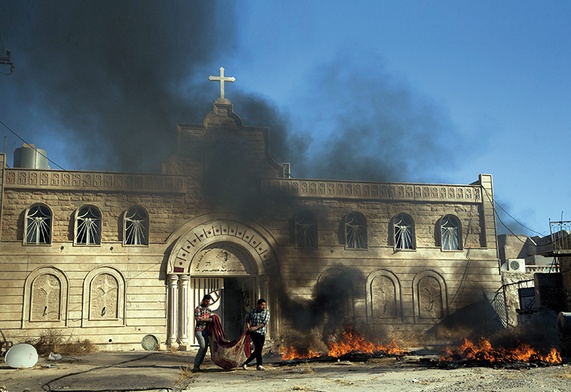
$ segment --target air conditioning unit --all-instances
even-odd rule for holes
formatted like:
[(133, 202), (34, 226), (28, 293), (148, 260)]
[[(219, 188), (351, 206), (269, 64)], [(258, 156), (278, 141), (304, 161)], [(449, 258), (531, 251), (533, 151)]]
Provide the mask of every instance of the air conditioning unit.
[(508, 259), (507, 263), (508, 271), (513, 272), (520, 272), (525, 273), (526, 271), (525, 263), (525, 259)]

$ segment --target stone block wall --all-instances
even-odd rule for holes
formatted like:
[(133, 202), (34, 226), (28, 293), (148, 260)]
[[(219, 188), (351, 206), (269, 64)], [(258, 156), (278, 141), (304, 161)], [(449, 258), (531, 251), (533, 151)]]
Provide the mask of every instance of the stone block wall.
[(2, 273), (0, 280), (2, 291), (2, 330), (9, 340), (21, 341), (37, 338), (52, 329), (71, 339), (88, 339), (95, 343), (103, 350), (141, 349), (141, 340), (148, 334), (156, 336), (164, 344), (165, 328), (166, 291), (164, 280), (160, 278), (164, 247), (151, 246), (142, 251), (107, 246), (96, 249), (79, 249), (66, 243), (55, 243), (50, 247), (27, 248), (24, 253), (19, 245), (2, 243), (0, 247)]

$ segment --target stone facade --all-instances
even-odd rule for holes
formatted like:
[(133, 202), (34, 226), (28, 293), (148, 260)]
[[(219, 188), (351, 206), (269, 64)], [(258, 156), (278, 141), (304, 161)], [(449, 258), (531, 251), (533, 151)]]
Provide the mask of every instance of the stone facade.
[(194, 344), (192, 311), (206, 292), (218, 299), (212, 307), (220, 314), (230, 338), (241, 331), (243, 316), (259, 297), (267, 298), (272, 317), (269, 330), (271, 339), (289, 341), (310, 331), (324, 342), (348, 324), (372, 331), (379, 338), (398, 339), (406, 345), (440, 341), (439, 329), (456, 327), (450, 323), (501, 286), (495, 225), (491, 176), (482, 174), (475, 183), (465, 185), (349, 182), (289, 178), (288, 164), (278, 164), (269, 154), (268, 129), (244, 126), (227, 99), (218, 99), (202, 124), (177, 126), (177, 150), (163, 163), (162, 174), (78, 172), (3, 167), (0, 242), (2, 332), (13, 342), (39, 336), (49, 329), (58, 329), (70, 336), (88, 338), (105, 350), (140, 349), (142, 341), (152, 335), (162, 345), (185, 349)]

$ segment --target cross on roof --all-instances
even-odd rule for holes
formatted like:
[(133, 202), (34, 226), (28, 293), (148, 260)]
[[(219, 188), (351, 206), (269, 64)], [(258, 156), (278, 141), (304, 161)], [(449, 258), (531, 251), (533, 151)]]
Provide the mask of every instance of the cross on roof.
[(220, 83), (220, 98), (224, 99), (224, 83), (227, 82), (234, 82), (236, 78), (232, 77), (225, 77), (224, 74), (224, 68), (220, 66), (220, 76), (209, 76), (209, 80), (212, 81), (219, 81)]

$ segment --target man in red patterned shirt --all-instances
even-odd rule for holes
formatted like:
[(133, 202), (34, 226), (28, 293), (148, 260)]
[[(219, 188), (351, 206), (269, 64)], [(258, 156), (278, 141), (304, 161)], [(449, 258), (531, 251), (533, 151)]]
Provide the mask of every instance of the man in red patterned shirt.
[(196, 325), (195, 326), (195, 337), (199, 345), (199, 349), (195, 358), (193, 370), (195, 372), (200, 371), (200, 367), (206, 355), (209, 346), (208, 323), (212, 322), (211, 310), (209, 307), (212, 299), (211, 295), (207, 294), (203, 298), (199, 306), (196, 307), (194, 313)]

